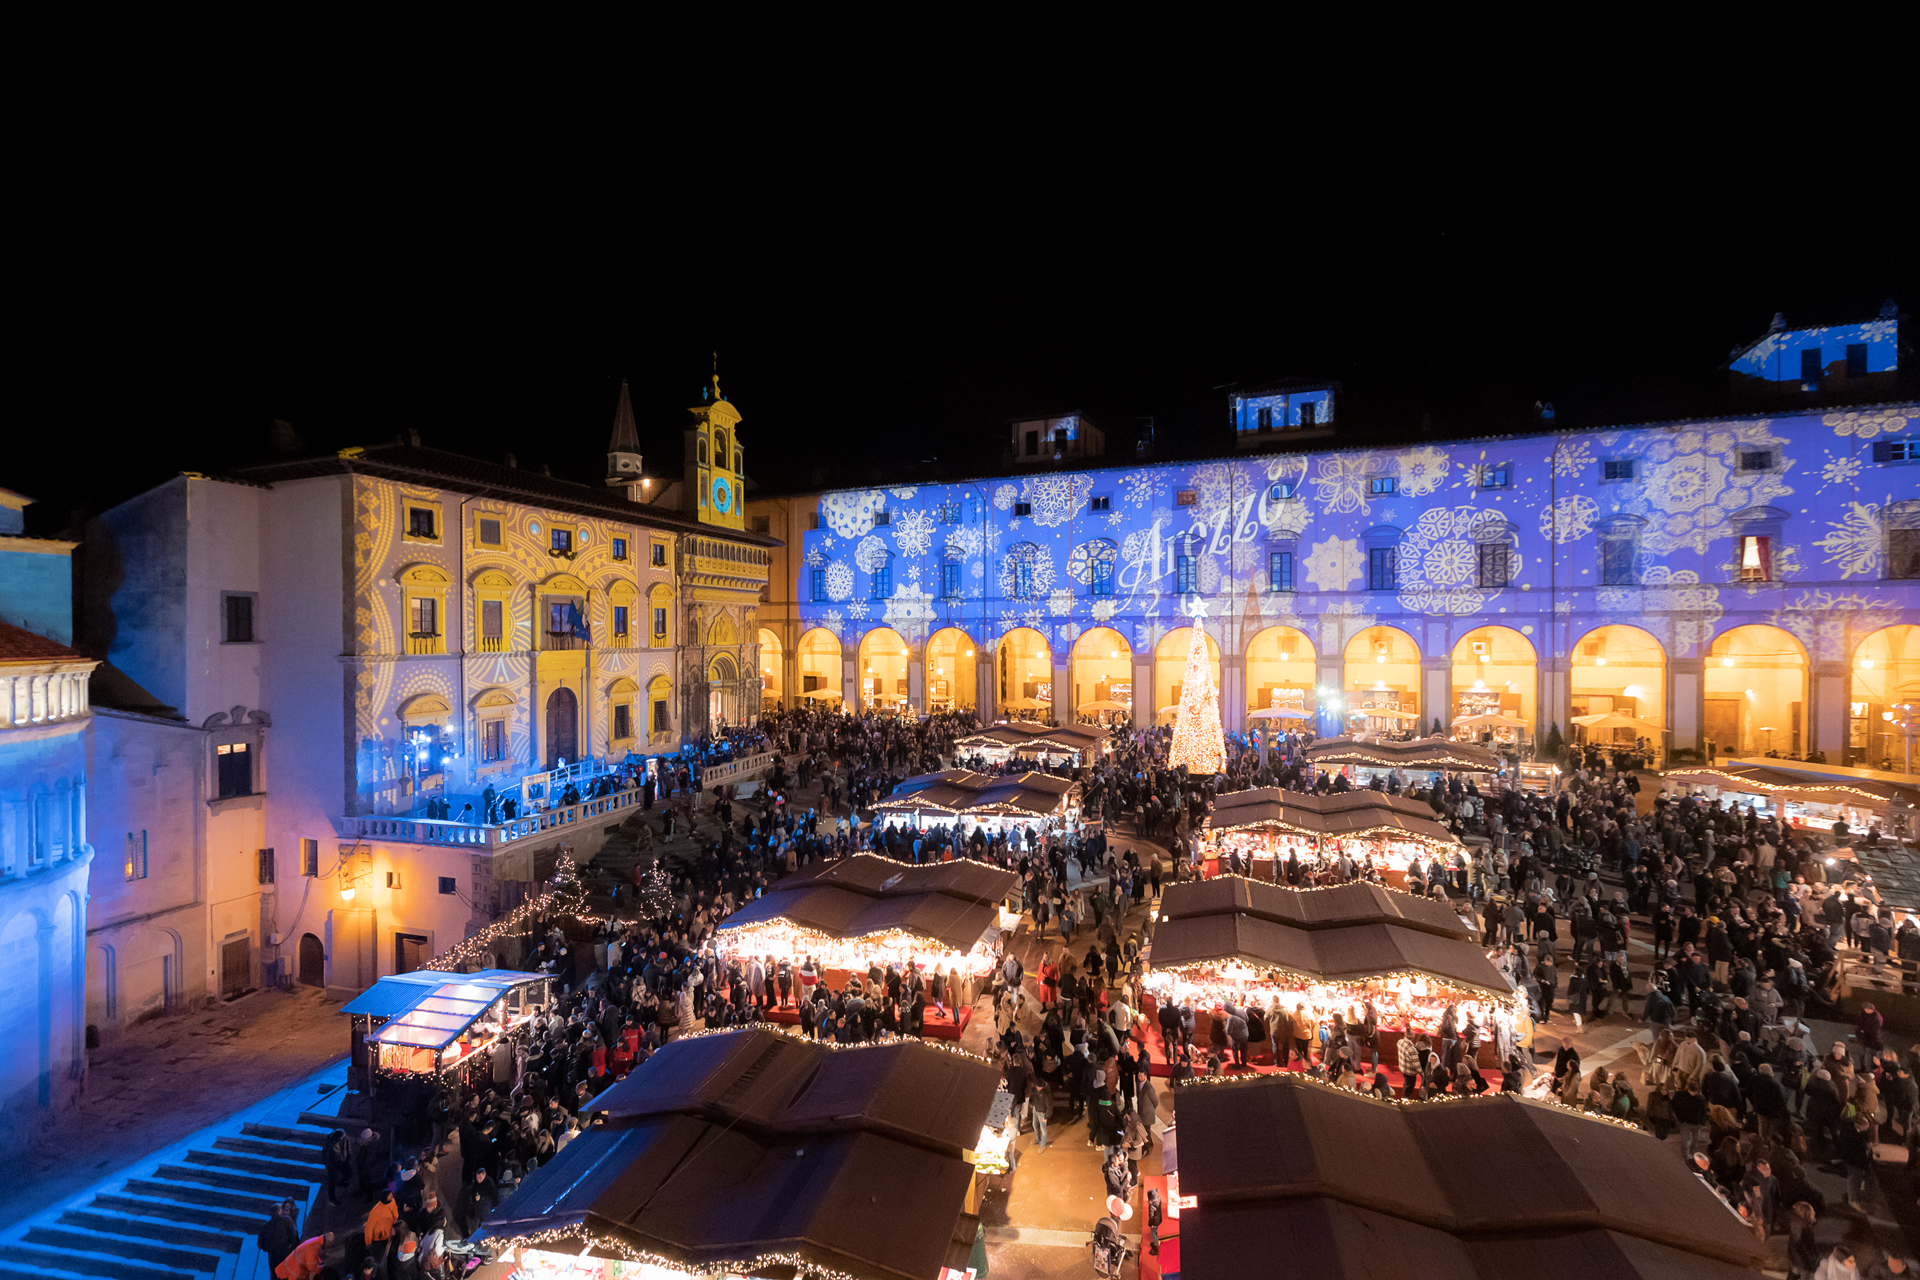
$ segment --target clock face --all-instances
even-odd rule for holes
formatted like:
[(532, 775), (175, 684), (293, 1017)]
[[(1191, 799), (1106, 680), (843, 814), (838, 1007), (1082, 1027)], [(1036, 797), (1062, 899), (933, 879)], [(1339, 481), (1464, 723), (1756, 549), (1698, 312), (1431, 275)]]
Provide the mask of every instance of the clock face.
[(725, 513), (730, 510), (731, 502), (730, 486), (724, 478), (717, 478), (713, 484), (713, 505), (718, 512)]

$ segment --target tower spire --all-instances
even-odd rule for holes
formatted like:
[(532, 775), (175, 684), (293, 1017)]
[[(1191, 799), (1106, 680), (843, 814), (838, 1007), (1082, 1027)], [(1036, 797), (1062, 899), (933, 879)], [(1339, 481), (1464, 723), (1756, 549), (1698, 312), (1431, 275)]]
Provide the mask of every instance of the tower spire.
[(634, 488), (641, 478), (642, 459), (627, 379), (622, 381), (607, 453), (608, 463), (607, 484), (628, 487), (630, 497), (638, 498)]

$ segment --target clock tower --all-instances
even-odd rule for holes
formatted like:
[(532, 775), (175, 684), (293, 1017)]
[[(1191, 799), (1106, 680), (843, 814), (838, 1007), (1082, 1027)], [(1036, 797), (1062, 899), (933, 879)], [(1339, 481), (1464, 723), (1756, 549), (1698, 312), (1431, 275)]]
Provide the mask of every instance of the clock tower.
[(709, 389), (702, 389), (702, 403), (689, 409), (695, 421), (686, 431), (685, 472), (683, 510), (703, 523), (734, 530), (745, 529), (743, 479), (744, 451), (737, 432), (741, 417), (733, 405), (723, 397), (716, 373)]

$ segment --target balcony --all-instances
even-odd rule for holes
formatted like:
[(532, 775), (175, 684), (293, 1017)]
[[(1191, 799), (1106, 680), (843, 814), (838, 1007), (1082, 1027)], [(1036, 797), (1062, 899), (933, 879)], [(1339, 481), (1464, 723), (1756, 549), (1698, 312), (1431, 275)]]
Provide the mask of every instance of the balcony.
[(443, 652), (443, 637), (438, 632), (408, 632), (408, 654), (413, 655), (436, 654)]
[(545, 642), (542, 648), (547, 651), (585, 650), (588, 646), (587, 639), (567, 631), (550, 631), (545, 632)]
[(492, 824), (469, 823), (404, 816), (352, 816), (333, 819), (338, 838), (468, 848), (476, 852), (493, 851), (639, 806), (644, 794), (638, 789), (632, 789)]
[(506, 639), (502, 636), (481, 636), (478, 641), (477, 647), (479, 652), (492, 653), (506, 652)]

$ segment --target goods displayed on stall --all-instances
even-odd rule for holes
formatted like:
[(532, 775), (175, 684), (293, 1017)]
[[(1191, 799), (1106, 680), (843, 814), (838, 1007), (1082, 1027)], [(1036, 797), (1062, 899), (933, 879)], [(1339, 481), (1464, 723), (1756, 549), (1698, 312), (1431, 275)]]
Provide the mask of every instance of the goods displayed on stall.
[(1860, 833), (1877, 824), (1891, 834), (1906, 834), (1907, 816), (1920, 802), (1920, 777), (1852, 767), (1822, 765), (1768, 758), (1731, 758), (1710, 765), (1666, 770), (1661, 777), (1668, 786), (1691, 787), (1698, 793), (1739, 810), (1751, 806), (1763, 813), (1773, 812), (1794, 826), (1824, 829), (1841, 820)]
[(1039, 759), (1048, 763), (1063, 761), (1074, 764), (1088, 762), (1108, 751), (1108, 734), (1104, 727), (1088, 723), (1057, 727), (1029, 721), (1000, 721), (978, 731), (956, 738), (954, 745), (956, 757), (981, 756), (994, 765), (1016, 757)]
[(1400, 1035), (1414, 1030), (1436, 1038), (1449, 1005), (1463, 1030), (1470, 1021), (1486, 1035), (1491, 1064), (1504, 1060), (1507, 1048), (1530, 1045), (1533, 1029), (1527, 1005), (1475, 940), (1473, 927), (1444, 904), (1364, 882), (1300, 890), (1232, 875), (1167, 887), (1150, 944), (1143, 987), (1155, 1006), (1168, 1001), (1194, 1010), (1198, 1044), (1217, 1005), (1269, 1007), (1276, 998), (1290, 1013), (1301, 1003), (1319, 1027), (1370, 1002), (1380, 1029), (1382, 1061), (1388, 1061)]
[(1316, 769), (1346, 772), (1354, 786), (1367, 786), (1376, 776), (1384, 779), (1397, 769), (1409, 785), (1428, 785), (1437, 777), (1459, 773), (1482, 790), (1490, 789), (1505, 766), (1500, 756), (1485, 745), (1429, 737), (1403, 742), (1372, 742), (1351, 738), (1320, 739), (1304, 750), (1305, 757)]
[[(1005, 912), (1006, 898), (1017, 890), (1017, 874), (970, 859), (914, 866), (864, 852), (790, 875), (721, 923), (714, 942), (721, 956), (768, 957), (789, 963), (796, 972), (811, 957), (819, 977), (837, 990), (853, 975), (864, 979), (876, 968), (917, 966), (930, 974), (935, 967), (975, 982), (1000, 962), (1003, 930), (1019, 917)], [(964, 1029), (971, 1008), (960, 1008), (958, 1021), (929, 1017), (927, 1035), (955, 1039)], [(780, 1021), (795, 1017), (792, 1011), (775, 1009), (768, 1015)]]
[(1078, 820), (1081, 798), (1079, 786), (1068, 779), (1037, 772), (997, 775), (982, 774), (963, 769), (952, 769), (905, 779), (874, 806), (877, 821), (886, 825), (919, 828), (931, 825), (957, 826), (963, 835), (980, 826), (994, 833), (1022, 826), (1070, 825)]
[(1277, 880), (1290, 855), (1310, 868), (1325, 869), (1343, 854), (1359, 868), (1370, 862), (1375, 873), (1392, 883), (1403, 884), (1410, 865), (1417, 859), (1424, 866), (1437, 856), (1445, 864), (1465, 848), (1425, 802), (1371, 790), (1318, 794), (1264, 787), (1218, 796), (1196, 840), (1210, 875), (1236, 860), (1255, 878)]
[(966, 1268), (978, 1225), (965, 1206), (978, 1196), (974, 1154), (987, 1139), (1002, 1072), (975, 1055), (909, 1041), (834, 1047), (763, 1027), (678, 1038), (594, 1101), (593, 1124), (526, 1179), (517, 1193), (489, 1215), (475, 1237), (523, 1275), (565, 1280), (667, 1280), (671, 1277), (803, 1276), (829, 1280), (916, 1280)]
[(1275, 1249), (1284, 1251), (1287, 1273), (1305, 1276), (1417, 1276), (1425, 1280), (1505, 1280), (1517, 1276), (1756, 1280), (1768, 1250), (1749, 1225), (1653, 1135), (1611, 1119), (1503, 1094), (1412, 1102), (1373, 1098), (1292, 1075), (1224, 1080), (1180, 1093), (1177, 1173), (1181, 1280), (1235, 1280), (1274, 1274)]

